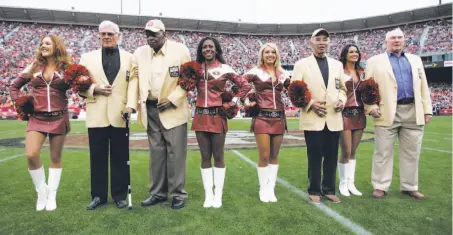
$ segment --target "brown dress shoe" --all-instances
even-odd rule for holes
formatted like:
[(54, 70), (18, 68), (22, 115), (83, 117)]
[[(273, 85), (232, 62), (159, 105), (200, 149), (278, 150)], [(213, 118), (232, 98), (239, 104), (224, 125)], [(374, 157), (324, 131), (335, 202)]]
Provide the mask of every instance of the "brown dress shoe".
[(323, 197), (330, 201), (332, 203), (339, 203), (342, 201), (335, 195), (323, 195)]
[(423, 200), (425, 199), (424, 195), (417, 191), (402, 191), (402, 193), (411, 197), (418, 200)]
[(309, 199), (311, 203), (318, 204), (322, 201), (321, 200), (320, 196), (316, 195), (309, 195)]
[(377, 199), (381, 199), (385, 198), (386, 192), (382, 190), (378, 189), (375, 189), (372, 194), (372, 197)]

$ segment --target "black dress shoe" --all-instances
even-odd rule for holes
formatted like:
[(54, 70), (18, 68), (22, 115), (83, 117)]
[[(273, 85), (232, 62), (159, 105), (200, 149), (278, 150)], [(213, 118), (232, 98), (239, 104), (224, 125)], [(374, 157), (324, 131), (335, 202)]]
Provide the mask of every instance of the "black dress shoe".
[(167, 198), (154, 195), (151, 195), (142, 202), (141, 203), (142, 206), (151, 206), (155, 205), (159, 203), (162, 203), (167, 201)]
[(90, 204), (88, 205), (87, 210), (94, 210), (98, 207), (107, 203), (107, 201), (100, 201), (102, 200), (98, 197), (94, 197)]
[(173, 198), (171, 208), (177, 210), (177, 209), (181, 209), (184, 208), (185, 204), (184, 205), (184, 200), (179, 199), (175, 198)]
[(117, 200), (119, 201), (115, 201), (116, 207), (120, 209), (124, 208), (128, 206), (128, 202), (127, 204), (126, 200)]

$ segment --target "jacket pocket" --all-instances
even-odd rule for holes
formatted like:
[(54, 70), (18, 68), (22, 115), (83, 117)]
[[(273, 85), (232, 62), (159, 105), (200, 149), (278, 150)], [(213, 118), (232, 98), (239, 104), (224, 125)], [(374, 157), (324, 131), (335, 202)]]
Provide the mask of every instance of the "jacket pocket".
[(86, 100), (86, 104), (96, 103), (96, 99), (88, 98)]

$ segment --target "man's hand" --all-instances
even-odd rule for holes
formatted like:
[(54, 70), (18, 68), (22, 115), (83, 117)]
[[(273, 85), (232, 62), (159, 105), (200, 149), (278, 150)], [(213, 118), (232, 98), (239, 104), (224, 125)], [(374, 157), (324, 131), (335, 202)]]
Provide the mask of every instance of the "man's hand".
[(425, 124), (429, 124), (431, 122), (432, 116), (433, 115), (427, 114), (424, 115), (425, 123)]
[(254, 102), (250, 102), (247, 106), (252, 107), (256, 105), (257, 104), (256, 101), (252, 101)]
[(166, 111), (164, 110), (171, 108), (175, 108), (176, 106), (167, 99), (164, 99), (160, 101), (161, 102), (157, 104), (157, 108), (159, 109), (160, 112)]
[(224, 102), (223, 105), (224, 110), (225, 109), (229, 109), (231, 106), (229, 102)]
[[(122, 119), (126, 122), (130, 120), (131, 114), (132, 113), (134, 112), (134, 109), (130, 108), (126, 108), (124, 112), (123, 110), (121, 113)], [(127, 119), (125, 118), (125, 114), (127, 114)]]
[[(134, 109), (127, 107), (129, 108), (127, 108), (121, 113), (123, 114), (127, 113), (128, 115), (128, 119), (130, 119), (131, 114), (134, 113)], [(124, 117), (123, 118), (124, 120)]]
[(326, 112), (325, 102), (314, 101), (311, 107), (316, 114), (320, 117), (324, 117), (326, 115), (327, 111)]
[(94, 89), (94, 94), (96, 95), (100, 95), (107, 96), (107, 98), (110, 94), (111, 96), (112, 91), (112, 87), (109, 85), (103, 85), (97, 84)]
[(334, 110), (337, 112), (341, 112), (344, 106), (343, 102), (340, 100), (334, 105)]
[(381, 113), (379, 108), (374, 108), (376, 109), (373, 109), (370, 113), (373, 118), (379, 118), (381, 117)]

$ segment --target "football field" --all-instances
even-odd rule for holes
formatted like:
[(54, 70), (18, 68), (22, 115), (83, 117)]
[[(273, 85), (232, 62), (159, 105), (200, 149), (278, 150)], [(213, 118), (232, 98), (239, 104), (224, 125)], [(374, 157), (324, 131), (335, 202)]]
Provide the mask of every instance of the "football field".
[[(189, 196), (184, 209), (175, 211), (170, 208), (170, 198), (168, 203), (146, 208), (140, 207), (140, 202), (148, 196), (148, 176), (149, 152), (142, 148), (131, 148), (131, 170), (132, 196), (134, 207), (132, 211), (117, 209), (109, 197), (109, 204), (94, 211), (87, 211), (86, 207), (90, 201), (89, 147), (82, 143), (71, 143), (77, 139), (68, 139), (62, 161), (64, 167), (57, 197), (57, 210), (53, 212), (35, 212), (36, 195), (32, 181), (27, 169), (27, 162), (23, 145), (26, 123), (17, 121), (0, 121), (0, 220), (0, 234), (189, 234), (452, 234), (452, 117), (434, 117), (430, 125), (426, 126), (419, 167), (419, 181), (420, 191), (427, 198), (423, 201), (418, 201), (402, 194), (399, 190), (398, 146), (396, 141), (392, 186), (385, 200), (372, 199), (371, 169), (374, 146), (372, 120), (368, 119), (367, 134), (357, 151), (356, 187), (362, 192), (363, 196), (340, 197), (343, 202), (334, 205), (324, 200), (321, 205), (313, 205), (307, 202), (307, 156), (302, 137), (293, 137), (291, 144), (281, 149), (279, 157), (280, 165), (276, 189), (277, 203), (262, 203), (258, 197), (259, 184), (255, 164), (259, 156), (254, 143), (237, 147), (229, 147), (225, 152), (226, 174), (223, 198), (223, 207), (219, 209), (203, 209), (204, 193), (200, 172), (200, 153), (195, 149), (188, 152), (186, 187)], [(250, 125), (250, 119), (234, 119), (229, 122), (229, 131), (246, 134)], [(83, 121), (71, 121), (71, 135), (86, 138), (87, 130)], [(49, 152), (47, 147), (43, 147), (41, 157), (48, 177)], [(143, 136), (143, 130), (135, 122), (130, 130), (138, 136)], [(298, 119), (288, 119), (289, 130), (298, 130)]]

